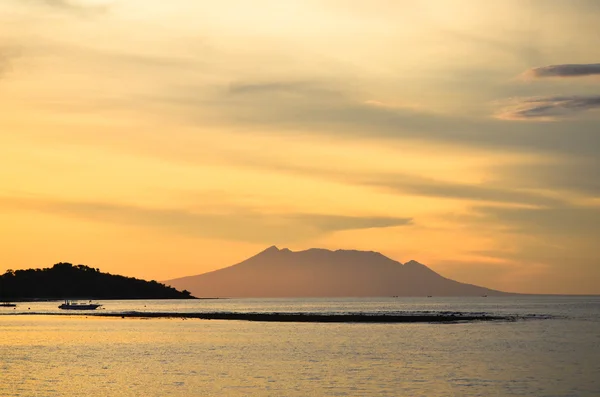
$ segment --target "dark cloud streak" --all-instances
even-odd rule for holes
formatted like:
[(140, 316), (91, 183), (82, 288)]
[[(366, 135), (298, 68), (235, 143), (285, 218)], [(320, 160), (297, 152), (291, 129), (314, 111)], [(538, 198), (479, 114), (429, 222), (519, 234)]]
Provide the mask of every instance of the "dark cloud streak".
[(568, 77), (583, 77), (587, 76), (600, 75), (600, 63), (596, 63), (594, 64), (564, 64), (552, 65), (530, 69), (526, 74), (536, 78), (559, 77), (565, 78)]
[(530, 120), (555, 121), (562, 118), (566, 118), (582, 112), (593, 110), (600, 108), (600, 95), (588, 96), (574, 95), (572, 96), (560, 96), (533, 98), (526, 98), (521, 100), (516, 104), (501, 111), (496, 117), (507, 120)]

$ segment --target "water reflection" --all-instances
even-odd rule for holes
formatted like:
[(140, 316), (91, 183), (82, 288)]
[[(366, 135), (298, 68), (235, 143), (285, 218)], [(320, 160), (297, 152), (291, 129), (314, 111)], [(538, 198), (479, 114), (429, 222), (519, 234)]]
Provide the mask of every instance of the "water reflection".
[[(0, 316), (0, 344), (1, 396), (248, 396), (364, 395), (391, 396), (517, 396), (563, 395), (596, 396), (600, 390), (599, 371), (600, 344), (598, 321), (585, 320), (583, 313), (597, 313), (598, 305), (556, 298), (554, 302), (513, 304), (512, 311), (543, 311), (540, 307), (555, 307), (558, 312), (575, 307), (582, 308), (578, 315), (551, 320), (508, 323), (479, 323), (444, 325), (420, 324), (334, 324), (266, 323), (169, 319), (135, 319), (47, 316)], [(264, 310), (280, 310), (284, 305), (298, 312), (300, 305), (312, 311), (324, 302), (302, 302), (295, 306), (289, 302), (264, 303)], [(371, 307), (372, 302), (353, 302), (344, 308), (350, 312), (349, 307)], [(238, 306), (254, 310), (260, 302), (237, 302)], [(466, 311), (481, 304), (463, 304)]]

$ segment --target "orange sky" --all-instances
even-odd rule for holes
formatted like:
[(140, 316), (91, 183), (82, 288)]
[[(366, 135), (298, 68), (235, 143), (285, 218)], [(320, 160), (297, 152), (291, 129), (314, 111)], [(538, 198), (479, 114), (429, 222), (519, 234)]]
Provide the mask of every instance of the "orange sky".
[(86, 264), (113, 273), (158, 280), (197, 274), (234, 264), (273, 244), (297, 250), (313, 247), (375, 250), (401, 262), (416, 259), (451, 279), (509, 291), (540, 293), (600, 293), (600, 159), (600, 67), (599, 6), (595, 0), (573, 2), (545, 1), (365, 1), (348, 3), (335, 0), (274, 1), (115, 0), (1, 1), (0, 5), (0, 270), (50, 266), (59, 261)]

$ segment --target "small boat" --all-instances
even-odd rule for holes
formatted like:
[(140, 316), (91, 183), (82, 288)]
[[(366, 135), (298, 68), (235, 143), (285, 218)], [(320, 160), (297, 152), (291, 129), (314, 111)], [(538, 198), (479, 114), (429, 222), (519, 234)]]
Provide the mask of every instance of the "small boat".
[(57, 307), (60, 309), (67, 310), (94, 310), (103, 305), (97, 304), (89, 302), (90, 303), (78, 303), (71, 300), (65, 300), (65, 302)]
[(0, 302), (0, 307), (16, 307), (17, 305), (13, 303), (7, 302)]

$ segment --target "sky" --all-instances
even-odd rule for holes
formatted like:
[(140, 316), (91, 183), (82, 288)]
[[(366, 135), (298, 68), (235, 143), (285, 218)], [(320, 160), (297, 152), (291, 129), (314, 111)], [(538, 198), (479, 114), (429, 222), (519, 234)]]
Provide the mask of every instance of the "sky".
[(219, 1), (175, 0), (1, 0), (0, 13), (0, 270), (47, 267), (61, 261), (92, 266), (111, 273), (158, 280), (198, 274), (235, 264), (272, 245), (298, 250), (313, 248), (376, 250), (398, 261), (418, 260), (448, 278), (506, 291), (530, 293), (600, 294), (600, 81), (600, 2), (593, 0), (507, 0), (500, 2), (466, 0), (394, 1), (291, 0)]

